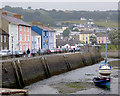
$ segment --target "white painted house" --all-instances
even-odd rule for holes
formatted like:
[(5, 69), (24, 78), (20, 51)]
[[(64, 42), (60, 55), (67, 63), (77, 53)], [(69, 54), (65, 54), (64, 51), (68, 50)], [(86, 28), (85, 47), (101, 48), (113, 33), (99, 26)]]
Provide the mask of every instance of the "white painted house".
[(31, 49), (38, 50), (39, 50), (39, 47), (41, 50), (41, 35), (40, 35), (32, 30), (31, 33)]

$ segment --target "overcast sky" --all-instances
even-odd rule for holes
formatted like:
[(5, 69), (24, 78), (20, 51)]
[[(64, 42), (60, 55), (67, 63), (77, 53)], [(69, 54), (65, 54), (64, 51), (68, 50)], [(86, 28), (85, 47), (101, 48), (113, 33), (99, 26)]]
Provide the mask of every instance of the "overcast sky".
[(3, 7), (7, 5), (14, 7), (19, 7), (28, 8), (26, 7), (30, 6), (34, 9), (38, 9), (41, 8), (49, 10), (53, 9), (62, 10), (91, 10), (89, 11), (98, 10), (114, 10), (118, 9), (118, 1), (120, 0), (101, 0), (101, 3), (100, 1), (98, 2), (94, 0), (88, 1), (90, 0), (85, 0), (83, 1), (85, 2), (81, 2), (84, 0), (19, 0), (20, 1), (12, 0), (2, 0), (2, 5), (1, 3), (2, 7)]

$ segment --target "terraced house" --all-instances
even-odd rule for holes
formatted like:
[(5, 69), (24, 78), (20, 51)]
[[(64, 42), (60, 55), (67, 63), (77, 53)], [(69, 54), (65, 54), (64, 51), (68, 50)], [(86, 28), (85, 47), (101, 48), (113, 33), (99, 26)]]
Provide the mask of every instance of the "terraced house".
[[(11, 52), (13, 48), (13, 51), (26, 50), (29, 48), (31, 49), (31, 26), (19, 18), (20, 19), (11, 16), (7, 16), (7, 13), (6, 15), (2, 15), (2, 29), (6, 30), (6, 31), (9, 35), (9, 49)], [(12, 49), (12, 45), (13, 43), (13, 47)]]
[(9, 50), (9, 34), (5, 32), (5, 31), (0, 28), (0, 50)]
[[(100, 44), (105, 44), (106, 42), (106, 34), (104, 34), (100, 33), (102, 34), (97, 34), (97, 43)], [(107, 37), (107, 43), (110, 43), (110, 41)]]
[(95, 35), (94, 31), (82, 31), (81, 33), (80, 31), (79, 40), (87, 44), (91, 43), (90, 42), (90, 38), (88, 38), (92, 35)]
[(56, 37), (55, 30), (52, 29), (52, 28), (44, 26), (36, 25), (38, 26), (32, 26), (32, 31), (33, 31), (40, 35), (41, 36), (41, 40), (40, 45), (41, 43), (41, 49), (49, 49), (56, 48)]

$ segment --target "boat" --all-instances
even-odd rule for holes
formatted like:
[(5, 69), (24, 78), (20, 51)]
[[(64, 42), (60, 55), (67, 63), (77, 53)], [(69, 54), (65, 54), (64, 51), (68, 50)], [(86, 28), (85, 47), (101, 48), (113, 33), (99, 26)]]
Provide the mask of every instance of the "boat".
[(111, 66), (109, 66), (109, 64), (104, 62), (100, 64), (99, 67), (99, 74), (107, 76), (111, 74)]
[(93, 81), (95, 85), (96, 86), (105, 87), (109, 87), (110, 89), (110, 77), (95, 77), (93, 80)]
[(105, 75), (106, 76), (111, 74), (111, 65), (110, 67), (107, 61), (107, 29), (106, 31), (106, 57), (105, 62), (104, 62), (99, 65), (99, 72), (101, 75)]

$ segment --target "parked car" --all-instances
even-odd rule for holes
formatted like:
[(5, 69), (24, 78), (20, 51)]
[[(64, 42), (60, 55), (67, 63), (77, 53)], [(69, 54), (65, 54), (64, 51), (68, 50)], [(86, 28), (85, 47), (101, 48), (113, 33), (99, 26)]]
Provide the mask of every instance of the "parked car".
[(51, 53), (50, 49), (47, 49), (45, 50), (47, 54), (50, 54)]
[(11, 54), (10, 50), (1, 50), (0, 53), (1, 56), (7, 55), (11, 55)]
[(69, 52), (73, 52), (73, 49), (69, 49)]
[(55, 51), (57, 53), (61, 53), (61, 51), (58, 47)]
[(67, 51), (67, 49), (65, 48), (60, 48), (61, 52), (62, 53), (68, 52)]
[(16, 57), (22, 57), (23, 53), (23, 51), (16, 51), (14, 52)]
[(80, 48), (76, 48), (75, 51), (80, 51)]
[(51, 53), (50, 49), (41, 49), (40, 54), (42, 55), (46, 54), (50, 54)]
[(50, 53), (55, 53), (56, 49), (54, 48), (49, 50), (52, 52)]

